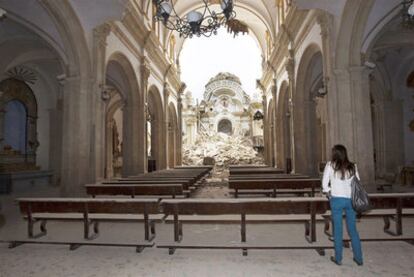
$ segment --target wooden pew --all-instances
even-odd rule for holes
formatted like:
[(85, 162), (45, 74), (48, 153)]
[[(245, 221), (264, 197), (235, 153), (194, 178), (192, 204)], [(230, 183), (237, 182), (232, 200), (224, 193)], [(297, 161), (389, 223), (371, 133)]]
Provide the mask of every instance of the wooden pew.
[[(165, 216), (172, 215), (174, 219), (174, 244), (163, 244), (156, 246), (160, 248), (168, 248), (170, 255), (174, 253), (176, 248), (207, 248), (230, 249), (243, 249), (243, 255), (247, 255), (247, 249), (259, 248), (243, 245), (246, 241), (246, 215), (279, 215), (296, 214), (305, 215), (305, 219), (293, 219), (289, 222), (298, 222), (305, 223), (305, 237), (308, 242), (316, 242), (316, 216), (326, 213), (328, 205), (327, 199), (322, 197), (308, 197), (306, 198), (285, 198), (271, 199), (267, 198), (261, 199), (205, 199), (183, 200), (161, 200), (161, 206)], [(182, 223), (179, 219), (179, 215), (240, 215), (241, 231), (241, 241), (242, 245), (238, 246), (230, 245), (215, 246), (179, 245), (183, 236), (182, 227)], [(281, 249), (276, 246), (265, 249)], [(319, 246), (311, 249), (321, 250)], [(286, 218), (280, 221), (286, 222)], [(220, 224), (220, 221), (215, 222)]]
[(288, 189), (290, 193), (295, 193), (295, 190), (303, 190), (310, 189), (310, 193), (313, 198), (315, 190), (321, 188), (321, 182), (319, 178), (307, 178), (305, 179), (235, 179), (229, 179), (229, 189), (234, 189), (234, 195), (237, 199), (240, 190), (248, 190), (253, 193), (265, 190), (272, 190), (272, 196), (276, 197), (278, 189)]
[(170, 196), (173, 198), (180, 195), (189, 196), (190, 191), (183, 190), (183, 186), (180, 184), (168, 184), (160, 185), (156, 184), (146, 185), (137, 185), (121, 184), (109, 185), (93, 184), (91, 185), (85, 185), (86, 190), (87, 194), (92, 196), (94, 198), (98, 195), (118, 195), (131, 196), (131, 198), (135, 198), (135, 196)]
[(184, 191), (185, 190), (191, 190), (194, 186), (195, 188), (195, 184), (189, 180), (175, 179), (177, 180), (137, 180), (107, 181), (103, 181), (102, 184), (105, 185), (166, 185), (170, 184), (175, 185), (182, 185)]
[[(414, 208), (414, 193), (373, 193), (369, 195), (371, 210), (366, 213), (358, 216), (361, 218), (373, 218), (378, 217), (383, 218), (384, 222), (384, 232), (393, 236), (401, 236), (403, 233), (403, 217), (414, 216), (414, 213), (405, 212), (404, 209), (410, 209)], [(331, 219), (331, 215), (324, 215), (325, 223), (325, 232), (328, 236), (332, 236), (329, 232)], [(395, 231), (390, 230), (391, 225), (390, 221), (393, 221), (395, 224)]]
[(281, 174), (285, 173), (283, 169), (279, 169), (268, 167), (264, 168), (230, 168), (229, 170), (230, 176), (233, 175), (242, 175), (261, 174)]
[[(142, 251), (144, 247), (152, 247), (154, 243), (149, 243), (155, 238), (155, 226), (153, 222), (149, 220), (149, 214), (159, 214), (159, 201), (156, 199), (100, 199), (78, 198), (20, 198), (16, 200), (19, 204), (21, 213), (27, 218), (28, 226), (28, 238), (37, 238), (47, 234), (46, 224), (48, 220), (59, 221), (74, 220), (83, 222), (84, 233), (83, 235), (85, 240), (91, 240), (97, 237), (99, 233), (99, 222), (104, 221), (118, 221), (135, 222), (139, 219), (130, 216), (134, 215), (143, 215), (144, 219), (144, 231), (145, 243), (125, 244), (118, 243), (114, 244), (108, 243), (99, 243), (94, 245), (126, 246), (134, 246), (138, 252)], [(75, 243), (71, 242), (68, 243), (72, 251), (82, 245), (93, 245), (92, 243), (80, 241)], [(12, 248), (25, 243), (37, 243), (31, 239), (30, 241), (12, 241), (9, 247)], [(40, 221), (40, 233), (35, 235), (34, 232), (34, 224)], [(120, 217), (114, 218), (110, 216), (114, 214), (125, 214), (124, 218)], [(93, 235), (90, 234), (90, 228), (93, 224)], [(96, 214), (102, 215), (96, 218)], [(108, 217), (102, 216), (107, 214)], [(63, 244), (66, 242), (59, 242)]]
[(302, 179), (309, 178), (311, 177), (307, 175), (297, 174), (252, 174), (250, 175), (231, 175), (229, 176), (229, 180), (238, 180), (242, 179), (246, 180), (255, 179)]

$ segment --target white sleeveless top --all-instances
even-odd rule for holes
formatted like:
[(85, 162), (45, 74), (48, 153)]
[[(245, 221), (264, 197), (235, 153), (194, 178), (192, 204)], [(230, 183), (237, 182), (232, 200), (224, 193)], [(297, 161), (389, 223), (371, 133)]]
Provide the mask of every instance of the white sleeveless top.
[[(347, 172), (345, 177), (342, 181), (341, 176), (341, 172), (335, 172), (335, 171), (331, 163), (332, 162), (328, 162), (325, 167), (323, 175), (322, 184), (322, 190), (325, 194), (330, 192), (332, 197), (338, 197), (351, 198), (351, 181), (353, 176), (349, 176), (349, 173)], [(355, 165), (355, 174), (358, 179), (360, 179), (358, 171), (356, 164)], [(329, 185), (330, 182), (330, 187)]]

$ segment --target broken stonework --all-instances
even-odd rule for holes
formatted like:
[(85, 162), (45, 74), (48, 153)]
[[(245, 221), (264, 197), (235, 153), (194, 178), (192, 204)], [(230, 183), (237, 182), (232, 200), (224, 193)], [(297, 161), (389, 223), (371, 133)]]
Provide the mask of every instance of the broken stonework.
[(183, 151), (183, 164), (188, 165), (202, 165), (205, 157), (209, 157), (214, 158), (216, 167), (218, 169), (228, 168), (228, 165), (247, 164), (264, 164), (263, 157), (254, 150), (252, 141), (250, 137), (232, 136), (222, 133), (209, 133), (199, 137), (194, 145), (185, 145)]

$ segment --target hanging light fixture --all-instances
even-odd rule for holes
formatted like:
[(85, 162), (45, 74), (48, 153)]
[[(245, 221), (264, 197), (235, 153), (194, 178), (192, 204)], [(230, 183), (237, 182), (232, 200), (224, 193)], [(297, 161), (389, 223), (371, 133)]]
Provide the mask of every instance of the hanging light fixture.
[[(218, 28), (225, 24), (230, 20), (234, 20), (236, 14), (233, 8), (233, 0), (222, 0), (214, 1), (202, 0), (205, 8), (191, 11), (187, 15), (180, 17), (175, 10), (171, 0), (152, 0), (156, 8), (156, 13), (155, 18), (157, 21), (161, 21), (166, 28), (178, 32), (180, 37), (189, 38), (196, 36), (200, 37), (202, 35), (208, 37), (217, 33)], [(211, 9), (210, 5), (220, 3), (221, 13)], [(198, 11), (202, 9), (202, 12)]]
[(414, 0), (403, 0), (402, 3), (402, 12), (403, 22), (403, 26), (407, 27), (412, 28), (414, 27)]

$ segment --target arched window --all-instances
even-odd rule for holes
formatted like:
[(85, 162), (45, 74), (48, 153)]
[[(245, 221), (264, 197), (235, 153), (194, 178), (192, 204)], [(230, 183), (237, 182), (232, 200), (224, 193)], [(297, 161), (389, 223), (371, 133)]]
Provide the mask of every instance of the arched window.
[(4, 125), (4, 141), (5, 145), (10, 146), (13, 150), (18, 151), (22, 154), (26, 153), (27, 124), (27, 115), (26, 108), (23, 103), (18, 100), (13, 100), (8, 102), (5, 106)]
[(218, 132), (224, 133), (228, 135), (232, 135), (232, 124), (230, 120), (226, 119), (223, 119), (219, 122), (218, 127)]

